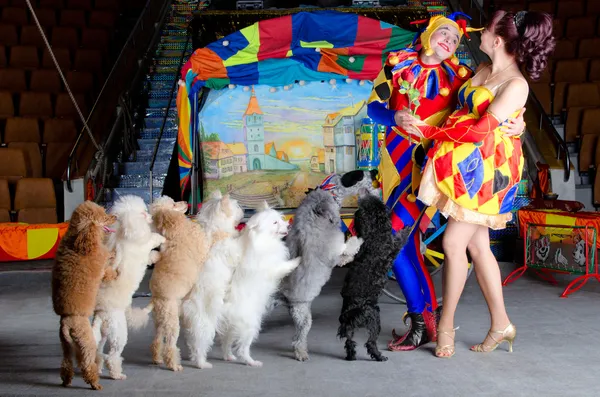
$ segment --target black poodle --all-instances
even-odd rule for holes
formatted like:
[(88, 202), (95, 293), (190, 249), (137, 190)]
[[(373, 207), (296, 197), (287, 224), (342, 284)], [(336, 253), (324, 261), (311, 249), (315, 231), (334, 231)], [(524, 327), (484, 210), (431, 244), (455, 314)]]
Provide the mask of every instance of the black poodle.
[(341, 293), (343, 300), (342, 310), (339, 318), (340, 324), (338, 331), (338, 338), (346, 338), (345, 347), (347, 355), (345, 360), (356, 360), (356, 343), (353, 339), (355, 330), (362, 327), (367, 329), (369, 336), (365, 346), (372, 359), (379, 361), (386, 361), (387, 357), (383, 356), (377, 347), (377, 342), (381, 329), (378, 301), (387, 281), (387, 274), (391, 267), (394, 259), (405, 244), (410, 233), (410, 228), (406, 228), (393, 235), (389, 212), (386, 205), (377, 197), (366, 191), (359, 192), (358, 209), (354, 218), (356, 232), (358, 237), (364, 240), (358, 252), (351, 263), (347, 265), (349, 269), (346, 275)]

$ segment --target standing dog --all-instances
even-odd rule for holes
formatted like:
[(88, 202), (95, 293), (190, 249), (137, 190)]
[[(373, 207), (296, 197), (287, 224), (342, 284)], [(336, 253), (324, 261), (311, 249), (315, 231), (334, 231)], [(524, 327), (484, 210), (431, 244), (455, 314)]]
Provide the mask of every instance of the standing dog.
[(279, 212), (268, 208), (265, 203), (265, 208), (250, 218), (240, 237), (243, 254), (240, 264), (234, 271), (226, 298), (222, 318), (218, 328), (223, 350), (224, 359), (229, 361), (237, 359), (233, 353), (232, 345), (237, 344), (237, 352), (246, 364), (255, 367), (261, 367), (262, 363), (253, 359), (250, 355), (250, 346), (259, 334), (263, 317), (267, 309), (267, 303), (282, 279), (299, 265), (300, 258), (289, 260), (289, 250), (281, 239), (287, 235), (289, 223), (284, 220)]
[(307, 341), (308, 334), (312, 325), (311, 304), (331, 276), (333, 268), (350, 262), (360, 247), (361, 240), (353, 236), (346, 243), (344, 234), (341, 230), (340, 208), (345, 197), (355, 195), (362, 188), (372, 192), (376, 190), (373, 186), (377, 171), (351, 171), (341, 176), (335, 175), (328, 177), (322, 185), (308, 194), (296, 211), (293, 224), (286, 241), (292, 258), (301, 257), (301, 263), (284, 281), (276, 299), (287, 305), (295, 325), (296, 331), (293, 341), (296, 360), (305, 361), (309, 359)]
[[(153, 360), (155, 364), (165, 363), (168, 368), (174, 371), (182, 371), (180, 353), (177, 344), (180, 331), (180, 315), (183, 300), (190, 295), (195, 284), (208, 257), (210, 249), (213, 244), (226, 236), (226, 234), (207, 229), (201, 224), (188, 219), (185, 214), (187, 207), (187, 202), (174, 202), (171, 198), (164, 196), (157, 200), (151, 205), (150, 210), (157, 231), (165, 237), (166, 241), (161, 245), (160, 258), (156, 264), (150, 282), (150, 288), (152, 295), (151, 303), (144, 309), (143, 314), (153, 312), (156, 333), (151, 348)], [(224, 216), (229, 217), (236, 216), (232, 213), (228, 213), (229, 205), (215, 206), (213, 211), (222, 212)], [(133, 329), (143, 326), (147, 316), (143, 319), (136, 315), (132, 321)], [(218, 214), (211, 214), (210, 218), (219, 220)], [(228, 196), (224, 196), (222, 200), (228, 200)]]
[(358, 209), (354, 217), (357, 236), (363, 240), (362, 244), (353, 261), (348, 265), (348, 269), (341, 292), (343, 299), (343, 304), (339, 320), (338, 338), (346, 338), (345, 348), (347, 355), (345, 360), (356, 360), (356, 343), (353, 339), (355, 329), (365, 327), (370, 335), (365, 346), (372, 359), (379, 361), (386, 361), (387, 357), (383, 356), (377, 348), (377, 340), (381, 330), (378, 300), (387, 282), (387, 275), (395, 258), (408, 239), (411, 228), (406, 228), (393, 236), (389, 213), (384, 203), (364, 189), (359, 192)]
[(244, 212), (236, 200), (232, 199), (227, 195), (223, 197), (219, 191), (215, 191), (209, 200), (204, 203), (196, 219), (204, 228), (214, 234), (221, 233), (225, 238), (215, 243), (211, 249), (209, 256), (197, 279), (189, 298), (184, 299), (182, 314), (182, 324), (187, 345), (190, 352), (190, 359), (199, 368), (211, 368), (212, 364), (207, 361), (207, 353), (211, 349), (215, 336), (217, 324), (222, 313), (225, 295), (230, 283), (233, 271), (241, 261), (242, 252), (239, 234), (236, 228), (244, 216)]
[[(103, 282), (98, 293), (93, 323), (94, 334), (99, 347), (96, 360), (100, 373), (105, 359), (111, 379), (127, 379), (122, 372), (122, 359), (121, 355), (128, 339), (126, 313), (131, 310), (132, 298), (133, 293), (137, 290), (144, 276), (149, 263), (156, 261), (158, 252), (151, 250), (161, 245), (166, 239), (159, 234), (152, 232), (151, 227), (152, 219), (142, 198), (135, 196), (127, 195), (120, 198), (111, 209), (110, 214), (117, 216), (116, 232), (111, 235), (107, 244), (108, 248), (116, 253), (112, 267), (120, 274), (115, 280)], [(108, 341), (108, 354), (103, 354), (104, 344)]]
[(84, 379), (94, 390), (101, 390), (96, 362), (96, 343), (88, 317), (93, 314), (98, 290), (103, 279), (107, 281), (115, 278), (116, 273), (109, 265), (110, 253), (103, 243), (105, 232), (110, 231), (108, 227), (116, 221), (116, 216), (106, 214), (105, 209), (92, 202), (87, 200), (76, 208), (70, 220), (68, 230), (60, 242), (52, 272), (52, 300), (55, 313), (60, 316), (60, 330), (59, 334), (63, 352), (63, 359), (61, 367), (61, 378), (64, 386), (69, 386), (74, 376), (72, 357), (75, 354)]

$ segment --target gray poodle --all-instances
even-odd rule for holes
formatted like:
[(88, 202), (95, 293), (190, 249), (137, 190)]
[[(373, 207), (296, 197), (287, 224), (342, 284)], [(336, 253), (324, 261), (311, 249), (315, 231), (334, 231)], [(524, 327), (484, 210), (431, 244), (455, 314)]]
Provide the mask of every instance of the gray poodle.
[(314, 299), (319, 295), (322, 288), (329, 279), (335, 266), (342, 266), (350, 262), (359, 249), (362, 241), (354, 236), (345, 243), (345, 236), (341, 229), (340, 207), (344, 198), (354, 195), (362, 188), (375, 192), (373, 183), (378, 171), (357, 171), (349, 172), (341, 176), (336, 174), (329, 177), (317, 189), (310, 191), (296, 211), (291, 229), (286, 240), (290, 253), (290, 258), (302, 257), (300, 264), (283, 282), (275, 300), (287, 305), (296, 327), (296, 333), (293, 340), (296, 360), (305, 361), (309, 359), (307, 343), (307, 337), (312, 324), (311, 305)]

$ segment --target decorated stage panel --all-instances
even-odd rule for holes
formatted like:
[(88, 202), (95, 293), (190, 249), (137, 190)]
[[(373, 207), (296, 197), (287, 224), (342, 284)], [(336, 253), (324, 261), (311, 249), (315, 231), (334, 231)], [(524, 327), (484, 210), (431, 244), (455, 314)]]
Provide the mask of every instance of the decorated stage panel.
[(66, 232), (68, 227), (68, 223), (30, 225), (22, 223), (2, 223), (0, 226), (0, 262), (17, 261), (39, 259), (50, 259), (54, 257), (60, 241)]
[(308, 189), (316, 186), (331, 173), (342, 173), (357, 169), (360, 163), (379, 162), (373, 157), (378, 155), (371, 142), (375, 126), (368, 125), (366, 101), (373, 84), (367, 82), (337, 80), (330, 82), (312, 82), (273, 88), (263, 85), (211, 91), (199, 118), (199, 128), (203, 153), (202, 167), (205, 179), (204, 197), (216, 189), (227, 192), (240, 201), (244, 207), (253, 208), (265, 200), (271, 205), (282, 208), (294, 208), (299, 205)]

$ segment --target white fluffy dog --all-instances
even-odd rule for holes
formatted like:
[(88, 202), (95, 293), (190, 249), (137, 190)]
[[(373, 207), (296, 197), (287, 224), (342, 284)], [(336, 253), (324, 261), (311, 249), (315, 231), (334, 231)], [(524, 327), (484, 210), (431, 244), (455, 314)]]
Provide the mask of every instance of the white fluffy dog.
[(187, 344), (190, 351), (190, 360), (199, 368), (211, 368), (212, 364), (207, 361), (207, 354), (212, 346), (219, 317), (222, 312), (224, 298), (235, 267), (240, 263), (242, 252), (236, 228), (244, 216), (244, 212), (236, 200), (232, 199), (227, 195), (222, 196), (220, 191), (215, 191), (209, 200), (204, 203), (196, 219), (206, 230), (213, 233), (226, 233), (227, 237), (215, 243), (211, 249), (208, 258), (199, 274), (198, 279), (189, 296), (183, 302), (182, 326)]
[(237, 359), (233, 353), (233, 345), (237, 345), (237, 353), (246, 364), (257, 367), (263, 366), (260, 361), (253, 360), (250, 354), (250, 346), (259, 334), (263, 317), (267, 309), (267, 303), (283, 278), (297, 267), (300, 262), (300, 258), (290, 260), (288, 250), (282, 238), (286, 236), (288, 231), (288, 224), (279, 212), (268, 208), (265, 202), (263, 210), (250, 218), (240, 236), (239, 241), (243, 253), (240, 264), (235, 268), (225, 300), (222, 318), (218, 328), (225, 360), (230, 361)]
[[(98, 347), (96, 360), (100, 373), (105, 360), (112, 379), (125, 379), (126, 377), (122, 372), (122, 352), (127, 342), (128, 335), (127, 330), (126, 312), (131, 311), (132, 297), (133, 293), (137, 290), (144, 276), (148, 264), (153, 263), (158, 259), (159, 254), (152, 250), (160, 245), (165, 241), (164, 237), (151, 231), (152, 218), (148, 212), (146, 205), (140, 197), (128, 195), (120, 198), (111, 209), (110, 213), (117, 216), (116, 233), (111, 234), (107, 243), (109, 250), (114, 251), (115, 255), (112, 266), (118, 273), (117, 278), (111, 281), (103, 282), (98, 293), (93, 322), (93, 330)], [(104, 346), (108, 342), (108, 354), (103, 354)]]

